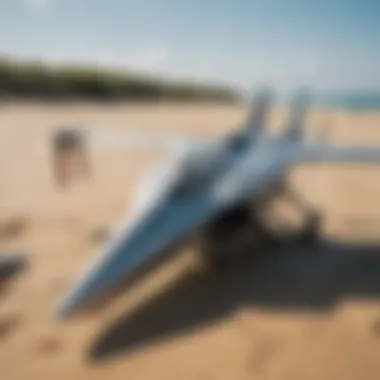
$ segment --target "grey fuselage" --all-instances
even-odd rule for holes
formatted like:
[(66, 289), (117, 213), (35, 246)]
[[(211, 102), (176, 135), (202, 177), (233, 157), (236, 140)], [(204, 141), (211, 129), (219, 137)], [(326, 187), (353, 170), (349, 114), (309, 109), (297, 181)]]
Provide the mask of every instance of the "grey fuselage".
[(103, 248), (98, 258), (73, 289), (64, 299), (59, 308), (59, 315), (67, 315), (77, 308), (82, 306), (93, 297), (105, 292), (116, 282), (185, 236), (194, 232), (204, 224), (216, 217), (225, 210), (246, 201), (258, 201), (271, 188), (282, 179), (284, 172), (293, 161), (297, 140), (290, 140), (285, 136), (251, 135), (244, 130), (239, 130), (226, 138), (195, 145), (181, 152), (167, 164), (156, 167), (141, 183), (138, 190), (135, 208), (132, 214)]
[(276, 190), (291, 166), (297, 162), (310, 163), (326, 162), (335, 163), (380, 163), (380, 147), (340, 146), (313, 139), (308, 142), (303, 134), (305, 114), (307, 107), (302, 92), (291, 107), (289, 119), (281, 133), (273, 135), (264, 132), (265, 117), (268, 113), (269, 99), (265, 94), (260, 97), (246, 123), (239, 129), (225, 137), (212, 140), (192, 140), (184, 144), (175, 144), (174, 154), (168, 161), (153, 168), (144, 178), (139, 185), (132, 214), (125, 221), (100, 251), (99, 255), (61, 302), (58, 309), (58, 316), (67, 316), (109, 291), (115, 285), (142, 266), (185, 237), (202, 229), (208, 222), (216, 220), (223, 213), (246, 202), (255, 202), (260, 205)]
[(231, 207), (236, 203), (250, 199), (259, 201), (260, 195), (265, 193), (266, 188), (281, 180), (284, 174), (284, 170), (293, 160), (294, 147), (297, 141), (288, 139), (284, 136), (277, 136), (259, 135), (254, 138), (240, 131), (222, 139), (197, 145), (179, 153), (175, 160), (171, 159), (169, 163), (161, 164), (148, 173), (141, 183), (138, 189), (135, 208), (137, 213), (144, 213), (144, 210), (151, 208), (153, 204), (165, 201), (184, 201), (200, 193), (208, 193), (220, 209)]

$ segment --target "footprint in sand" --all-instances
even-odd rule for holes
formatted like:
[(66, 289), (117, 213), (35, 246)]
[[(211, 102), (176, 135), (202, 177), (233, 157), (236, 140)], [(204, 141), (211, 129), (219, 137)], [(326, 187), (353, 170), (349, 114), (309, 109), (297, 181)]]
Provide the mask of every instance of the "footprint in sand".
[(96, 244), (100, 244), (103, 243), (108, 239), (110, 234), (110, 230), (106, 227), (99, 227), (90, 231), (89, 235), (89, 239), (92, 243)]
[(378, 318), (374, 320), (371, 325), (371, 330), (372, 334), (375, 338), (379, 338), (380, 336), (380, 318)]
[(30, 220), (28, 218), (24, 217), (11, 217), (0, 221), (0, 238), (3, 239), (10, 239), (19, 237), (23, 235), (26, 231), (30, 224)]
[(48, 355), (53, 354), (57, 352), (61, 349), (62, 345), (62, 342), (58, 339), (54, 337), (48, 337), (41, 339), (38, 344), (38, 351), (44, 354)]
[(9, 337), (10, 333), (11, 334), (19, 328), (21, 324), (21, 317), (20, 317), (16, 315), (9, 315), (7, 316), (1, 316), (0, 319), (0, 341), (2, 341)]

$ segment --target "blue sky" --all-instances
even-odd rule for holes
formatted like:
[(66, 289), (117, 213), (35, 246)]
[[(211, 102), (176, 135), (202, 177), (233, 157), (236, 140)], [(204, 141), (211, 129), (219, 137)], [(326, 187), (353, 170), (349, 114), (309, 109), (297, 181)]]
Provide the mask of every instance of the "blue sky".
[(321, 90), (380, 89), (380, 1), (374, 0), (170, 0), (0, 0), (0, 54), (9, 54), (20, 57), (41, 58), (57, 63), (68, 62), (94, 63), (142, 70), (174, 77), (201, 79), (234, 83), (247, 89), (262, 83), (270, 82), (279, 89), (289, 89), (294, 86), (305, 85)]

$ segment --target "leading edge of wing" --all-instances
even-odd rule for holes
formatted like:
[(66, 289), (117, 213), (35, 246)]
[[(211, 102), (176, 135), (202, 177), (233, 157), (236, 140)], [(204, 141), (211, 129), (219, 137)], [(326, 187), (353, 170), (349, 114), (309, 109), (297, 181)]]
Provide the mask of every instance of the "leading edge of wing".
[(203, 195), (181, 202), (167, 202), (123, 226), (102, 250), (91, 267), (85, 273), (58, 305), (57, 313), (58, 317), (65, 317), (84, 307), (92, 301), (105, 294), (117, 284), (123, 280), (148, 261), (156, 257), (191, 231), (208, 218), (217, 209), (211, 197)]

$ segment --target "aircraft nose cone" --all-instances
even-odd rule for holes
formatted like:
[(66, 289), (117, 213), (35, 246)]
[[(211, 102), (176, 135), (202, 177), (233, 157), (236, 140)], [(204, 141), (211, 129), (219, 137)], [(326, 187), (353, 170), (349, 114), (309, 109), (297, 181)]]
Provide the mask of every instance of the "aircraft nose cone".
[(57, 306), (57, 307), (54, 311), (54, 316), (58, 319), (65, 319), (69, 317), (73, 314), (74, 308), (73, 306), (66, 304), (62, 303)]
[(75, 297), (74, 295), (69, 295), (71, 296), (67, 296), (59, 303), (54, 311), (54, 316), (58, 318), (59, 319), (65, 319), (73, 315), (77, 309), (81, 302), (80, 301), (79, 297)]
[(90, 267), (85, 272), (79, 281), (58, 305), (55, 314), (60, 318), (65, 318), (80, 310), (88, 307), (90, 303), (96, 300), (105, 300), (118, 289), (120, 285), (126, 286), (125, 280), (133, 278), (133, 274), (137, 274), (139, 269), (143, 269), (160, 258), (165, 256), (165, 250), (182, 238), (216, 211), (216, 205), (214, 199), (202, 194), (186, 202), (181, 203), (168, 201), (164, 204), (159, 200), (149, 206), (145, 213), (137, 215), (121, 226), (117, 233), (112, 237), (100, 251)]
[(61, 299), (54, 311), (54, 315), (59, 319), (65, 319), (71, 316), (81, 308), (90, 299), (89, 295), (92, 294), (90, 283), (83, 283), (74, 287), (69, 293), (65, 295), (63, 299)]

